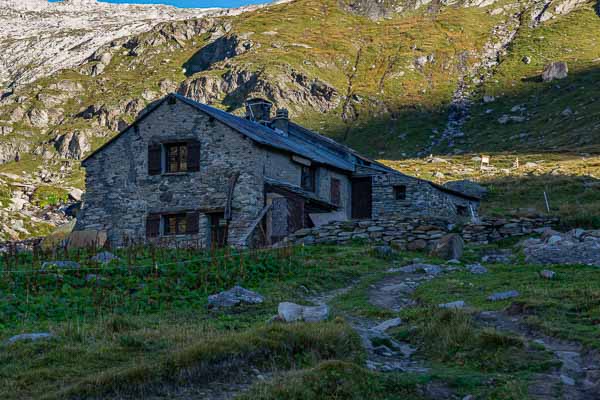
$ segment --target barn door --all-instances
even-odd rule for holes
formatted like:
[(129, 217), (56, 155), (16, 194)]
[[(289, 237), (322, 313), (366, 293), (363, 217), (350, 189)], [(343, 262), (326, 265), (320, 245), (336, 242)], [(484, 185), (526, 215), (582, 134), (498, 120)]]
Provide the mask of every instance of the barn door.
[(352, 180), (352, 219), (370, 219), (372, 216), (372, 177), (367, 177), (365, 178), (356, 178)]

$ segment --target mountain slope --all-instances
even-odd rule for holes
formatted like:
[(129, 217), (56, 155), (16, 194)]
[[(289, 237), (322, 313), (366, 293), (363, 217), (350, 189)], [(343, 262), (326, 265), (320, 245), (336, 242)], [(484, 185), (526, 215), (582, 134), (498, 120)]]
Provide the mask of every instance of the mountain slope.
[[(57, 189), (83, 188), (83, 175), (78, 160), (106, 141), (142, 113), (145, 107), (172, 90), (232, 112), (241, 113), (244, 99), (256, 95), (271, 99), (280, 107), (288, 107), (293, 119), (376, 157), (394, 159), (437, 152), (452, 153), (512, 150), (524, 152), (596, 150), (600, 142), (597, 97), (600, 91), (597, 68), (600, 57), (600, 22), (594, 4), (576, 0), (459, 2), (449, 6), (437, 2), (387, 1), (298, 0), (232, 16), (220, 16), (161, 23), (147, 32), (108, 41), (81, 62), (28, 83), (16, 83), (0, 102), (0, 167), (3, 204), (14, 206), (14, 195), (30, 202), (34, 189), (43, 186)], [(538, 78), (546, 63), (566, 60), (570, 70), (568, 79), (544, 83)], [(0, 220), (26, 219), (36, 208), (28, 204), (15, 218), (15, 211), (0, 211)], [(16, 184), (33, 186), (27, 193)]]

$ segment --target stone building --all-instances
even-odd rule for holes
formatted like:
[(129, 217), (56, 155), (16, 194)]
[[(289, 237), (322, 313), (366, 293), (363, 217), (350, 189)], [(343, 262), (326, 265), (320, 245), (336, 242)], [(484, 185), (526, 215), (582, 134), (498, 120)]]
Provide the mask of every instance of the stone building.
[(280, 108), (272, 118), (270, 102), (258, 98), (247, 101), (245, 119), (175, 94), (161, 100), (133, 124), (83, 160), (87, 190), (75, 230), (94, 230), (107, 232), (109, 240), (117, 245), (125, 240), (194, 241), (203, 247), (271, 245), (298, 230), (338, 220), (382, 218), (388, 216), (409, 216), (431, 215), (456, 219), (474, 216), (479, 202), (477, 198), (448, 189), (427, 181), (405, 175), (361, 155), (349, 148), (291, 122), (286, 111)]

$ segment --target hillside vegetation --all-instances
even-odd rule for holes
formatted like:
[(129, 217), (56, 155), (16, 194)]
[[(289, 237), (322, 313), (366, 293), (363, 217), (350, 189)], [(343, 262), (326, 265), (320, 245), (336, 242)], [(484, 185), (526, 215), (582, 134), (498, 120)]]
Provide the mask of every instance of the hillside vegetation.
[[(241, 113), (244, 99), (257, 95), (271, 99), (280, 107), (288, 107), (294, 120), (377, 158), (394, 161), (434, 153), (456, 154), (491, 153), (597, 152), (599, 143), (599, 109), (600, 23), (595, 4), (584, 1), (554, 1), (544, 8), (534, 1), (459, 2), (451, 6), (405, 1), (371, 2), (297, 0), (234, 16), (162, 23), (146, 33), (114, 40), (76, 68), (63, 70), (17, 88), (0, 99), (0, 175), (0, 201), (7, 203), (22, 190), (16, 185), (49, 186), (59, 190), (84, 187), (80, 160), (129, 124), (150, 104), (173, 90), (234, 113)], [(27, 226), (21, 231), (12, 231), (9, 236), (25, 237), (45, 232), (48, 223), (31, 200), (23, 211), (2, 211), (0, 219), (7, 228), (20, 219)], [(568, 62), (569, 77), (544, 83), (539, 76), (546, 64), (556, 61)]]

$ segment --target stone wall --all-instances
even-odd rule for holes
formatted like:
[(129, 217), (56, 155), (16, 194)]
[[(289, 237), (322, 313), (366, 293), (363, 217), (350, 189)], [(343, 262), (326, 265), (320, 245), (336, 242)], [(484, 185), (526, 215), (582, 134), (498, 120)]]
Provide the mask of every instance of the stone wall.
[(447, 219), (422, 217), (418, 218), (407, 217), (366, 220), (357, 220), (342, 222), (336, 222), (316, 228), (300, 230), (286, 240), (295, 244), (343, 244), (353, 240), (365, 240), (372, 243), (384, 243), (393, 244), (404, 249), (415, 250), (421, 250), (431, 247), (433, 243), (449, 232), (457, 232), (461, 233), (465, 241), (484, 244), (504, 238), (531, 234), (536, 229), (552, 226), (559, 222), (557, 218), (540, 217), (500, 218), (486, 218), (475, 224), (457, 225), (450, 223)]
[[(181, 240), (197, 239), (203, 245), (208, 239), (208, 209), (225, 208), (230, 175), (240, 173), (234, 194), (232, 207), (233, 217), (230, 227), (230, 243), (236, 245), (263, 207), (263, 172), (262, 163), (256, 161), (263, 159), (265, 150), (223, 124), (197, 111), (187, 104), (177, 101), (174, 105), (166, 102), (135, 126), (131, 128), (85, 163), (87, 190), (76, 230), (90, 229), (107, 231), (110, 241), (119, 243), (125, 237), (132, 239), (142, 239), (146, 237), (145, 227), (147, 215), (151, 213), (201, 211), (198, 237), (186, 237)], [(195, 139), (201, 146), (200, 171), (175, 174), (148, 175), (148, 144)]]

